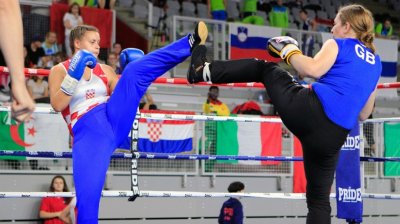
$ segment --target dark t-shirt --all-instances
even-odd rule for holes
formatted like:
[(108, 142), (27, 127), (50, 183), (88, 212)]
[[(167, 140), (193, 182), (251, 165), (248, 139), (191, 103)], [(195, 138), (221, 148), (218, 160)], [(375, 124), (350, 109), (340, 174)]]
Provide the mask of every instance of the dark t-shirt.
[(234, 198), (230, 198), (226, 201), (225, 201), (220, 211), (220, 213), (218, 221), (219, 224), (243, 224), (243, 208), (241, 203), (238, 199)]
[(40, 58), (45, 55), (44, 49), (41, 47), (37, 48), (37, 50), (33, 52), (31, 48), (29, 44), (28, 46), (26, 46), (28, 58), (32, 61), (33, 64), (37, 65)]

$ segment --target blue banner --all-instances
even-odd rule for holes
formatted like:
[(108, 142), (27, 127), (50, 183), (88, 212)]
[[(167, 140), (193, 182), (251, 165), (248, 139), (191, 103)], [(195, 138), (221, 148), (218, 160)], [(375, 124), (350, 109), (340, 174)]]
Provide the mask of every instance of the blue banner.
[(360, 161), (360, 134), (358, 122), (356, 126), (352, 129), (347, 137), (346, 141), (342, 147), (339, 158), (338, 164), (336, 170), (336, 190), (337, 212), (337, 217), (349, 221), (362, 223), (363, 206), (361, 186)]

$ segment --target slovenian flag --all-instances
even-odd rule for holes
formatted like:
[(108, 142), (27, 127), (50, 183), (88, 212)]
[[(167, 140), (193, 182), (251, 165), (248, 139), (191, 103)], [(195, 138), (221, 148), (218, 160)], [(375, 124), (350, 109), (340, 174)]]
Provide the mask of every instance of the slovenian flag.
[(236, 23), (230, 23), (229, 27), (230, 39), (230, 59), (254, 58), (261, 59), (274, 62), (278, 62), (281, 60), (278, 58), (274, 58), (267, 53), (267, 42), (269, 38), (277, 36), (281, 36), (282, 30), (281, 28), (262, 26), (238, 24)]
[[(160, 120), (144, 119), (144, 118), (139, 120), (139, 135), (138, 148), (140, 152), (174, 153), (177, 153), (187, 151), (191, 151), (193, 147), (194, 121), (176, 120)], [(164, 111), (157, 111), (156, 113), (170, 114), (178, 112)], [(179, 112), (180, 114), (184, 114), (193, 115), (195, 112)]]
[[(217, 141), (216, 146), (218, 155), (228, 155), (251, 156), (281, 156), (282, 152), (282, 127), (281, 123), (265, 123), (267, 122), (258, 123), (250, 122), (252, 123), (229, 121), (227, 122), (217, 122)], [(276, 161), (249, 161), (243, 160), (239, 161), (235, 160), (230, 160), (226, 161), (217, 161), (220, 163), (236, 163), (254, 165), (265, 165), (280, 164)]]

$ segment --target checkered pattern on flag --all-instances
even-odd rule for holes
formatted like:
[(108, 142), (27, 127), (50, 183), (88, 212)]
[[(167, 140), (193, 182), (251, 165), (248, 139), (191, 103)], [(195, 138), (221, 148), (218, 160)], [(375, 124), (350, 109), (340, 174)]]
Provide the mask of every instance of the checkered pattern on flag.
[[(139, 138), (138, 147), (139, 151), (144, 152), (172, 153), (177, 153), (187, 151), (191, 151), (193, 148), (194, 121), (172, 120), (163, 120), (143, 119), (139, 119)], [(151, 111), (152, 113), (173, 114), (184, 114), (193, 115), (193, 112), (160, 111)], [(150, 111), (140, 111), (143, 113), (146, 113)]]

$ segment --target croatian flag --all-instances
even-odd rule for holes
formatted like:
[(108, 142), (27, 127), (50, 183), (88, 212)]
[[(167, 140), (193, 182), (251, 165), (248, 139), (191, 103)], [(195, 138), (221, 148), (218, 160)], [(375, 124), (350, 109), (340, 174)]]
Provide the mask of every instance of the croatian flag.
[[(194, 121), (176, 120), (159, 120), (145, 119), (143, 118), (139, 120), (139, 135), (138, 148), (140, 152), (172, 153), (177, 153), (187, 151), (191, 151), (193, 148)], [(157, 113), (170, 114), (178, 112), (164, 111), (157, 111)], [(194, 112), (185, 112), (189, 116), (194, 114)], [(179, 112), (181, 115), (183, 112)]]
[(282, 32), (281, 28), (270, 27), (264, 26), (259, 26), (244, 24), (230, 23), (229, 27), (230, 39), (230, 59), (254, 58), (261, 59), (274, 62), (278, 62), (281, 60), (278, 58), (274, 58), (267, 53), (267, 42), (269, 38), (277, 36), (281, 36)]

